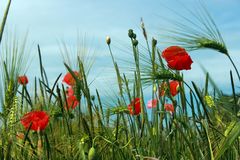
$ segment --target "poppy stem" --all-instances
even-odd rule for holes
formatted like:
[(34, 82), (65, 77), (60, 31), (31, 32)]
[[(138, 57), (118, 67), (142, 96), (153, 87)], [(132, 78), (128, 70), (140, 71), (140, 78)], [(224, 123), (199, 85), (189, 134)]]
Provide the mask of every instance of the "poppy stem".
[(239, 80), (240, 82), (240, 75), (237, 68), (236, 67), (236, 66), (229, 54), (227, 54), (227, 56), (231, 62), (237, 74)]
[(42, 139), (40, 129), (39, 127), (37, 132), (38, 136), (37, 147), (37, 152), (39, 160), (43, 159), (42, 158)]

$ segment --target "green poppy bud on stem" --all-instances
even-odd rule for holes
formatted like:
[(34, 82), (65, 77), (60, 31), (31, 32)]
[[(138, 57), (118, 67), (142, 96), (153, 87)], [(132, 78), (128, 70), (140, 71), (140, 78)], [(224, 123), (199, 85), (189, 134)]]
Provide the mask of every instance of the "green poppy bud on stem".
[(157, 44), (157, 40), (153, 38), (152, 39), (152, 46), (154, 46), (154, 48)]
[(94, 147), (91, 147), (88, 153), (88, 160), (94, 160), (96, 155), (96, 152)]
[(136, 39), (137, 35), (134, 33), (133, 32), (132, 38), (135, 39)]
[(133, 41), (133, 45), (136, 46), (138, 45), (138, 40), (134, 39)]
[(95, 100), (95, 96), (93, 94), (91, 97), (92, 102), (93, 101)]
[(133, 38), (133, 34), (134, 34), (132, 29), (129, 29), (128, 32), (128, 36), (131, 38)]
[(111, 42), (111, 39), (108, 35), (106, 38), (106, 42), (109, 46)]

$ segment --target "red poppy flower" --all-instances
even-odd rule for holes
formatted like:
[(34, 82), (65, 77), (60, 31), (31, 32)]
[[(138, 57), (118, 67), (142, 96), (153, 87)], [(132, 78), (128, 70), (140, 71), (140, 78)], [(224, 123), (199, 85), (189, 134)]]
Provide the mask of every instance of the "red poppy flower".
[(132, 115), (139, 115), (141, 111), (141, 104), (140, 100), (142, 99), (139, 98), (135, 98), (135, 99), (131, 101), (131, 102), (128, 106), (129, 113)]
[[(64, 75), (63, 82), (64, 82), (69, 85), (72, 86), (76, 84), (76, 82), (74, 78), (69, 71), (65, 76)], [(80, 78), (80, 74), (76, 71), (74, 71), (74, 73), (76, 76), (76, 77)]]
[(147, 106), (150, 110), (150, 108), (155, 108), (157, 105), (157, 99), (152, 99), (154, 100), (149, 100), (147, 104)]
[(171, 104), (164, 104), (164, 106), (165, 110), (170, 112), (171, 114), (174, 113), (174, 106)]
[(26, 85), (28, 83), (28, 79), (27, 76), (23, 75), (24, 76), (19, 76), (18, 79), (18, 83), (22, 85)]
[(163, 49), (162, 56), (166, 61), (168, 61), (172, 59), (176, 56), (188, 55), (186, 54), (188, 54), (184, 48), (177, 46), (171, 46), (169, 47), (164, 50)]
[[(170, 89), (170, 93), (172, 96), (176, 96), (178, 94), (179, 90), (179, 82), (174, 80), (175, 81), (170, 81), (169, 83)], [(166, 90), (167, 90), (167, 83), (165, 82), (163, 83), (162, 83), (159, 90), (160, 90), (160, 94), (158, 95), (163, 96), (164, 95)]]
[(28, 128), (32, 122), (32, 125), (30, 129), (36, 131), (40, 130), (44, 130), (48, 124), (49, 120), (49, 116), (46, 112), (42, 111), (32, 111), (30, 112), (29, 112), (22, 117), (21, 120), (22, 125), (26, 128), (24, 129), (28, 129)]
[(67, 97), (75, 95), (74, 94), (74, 92), (73, 87), (69, 86), (71, 87), (67, 87), (66, 93)]
[(169, 82), (170, 88), (170, 92), (172, 96), (174, 96), (178, 94), (179, 90), (179, 82), (177, 81), (171, 81)]
[(167, 62), (168, 67), (172, 69), (179, 70), (187, 70), (191, 69), (191, 65), (193, 62), (191, 58), (188, 54), (185, 49), (178, 46), (172, 46), (167, 48), (162, 52), (162, 56)]
[(69, 108), (75, 109), (76, 107), (79, 103), (79, 102), (76, 97), (77, 96), (72, 95), (72, 96), (67, 97), (67, 107), (64, 108), (71, 109)]

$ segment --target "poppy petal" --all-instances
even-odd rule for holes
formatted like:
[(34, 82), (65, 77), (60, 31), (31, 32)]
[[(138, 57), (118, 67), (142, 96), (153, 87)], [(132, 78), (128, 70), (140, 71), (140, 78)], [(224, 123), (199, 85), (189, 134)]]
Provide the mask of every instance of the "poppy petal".
[(147, 106), (150, 110), (150, 108), (155, 108), (157, 105), (157, 99), (152, 99), (154, 100), (149, 100), (147, 104)]
[(26, 114), (21, 118), (21, 122), (25, 129), (28, 129), (31, 123), (32, 125), (30, 129), (36, 131), (40, 130), (44, 130), (48, 124), (49, 120), (49, 116), (46, 112), (42, 111), (31, 111)]

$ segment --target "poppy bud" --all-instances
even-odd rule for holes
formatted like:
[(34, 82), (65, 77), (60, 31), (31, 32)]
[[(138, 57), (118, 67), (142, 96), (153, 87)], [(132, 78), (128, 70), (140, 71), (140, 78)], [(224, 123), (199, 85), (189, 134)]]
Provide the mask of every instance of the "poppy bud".
[(136, 39), (137, 36), (134, 32), (132, 38), (135, 39)]
[(133, 45), (136, 46), (138, 45), (138, 40), (134, 39), (133, 41)]
[(108, 35), (106, 38), (106, 42), (109, 46), (111, 42), (111, 39)]
[(93, 94), (91, 97), (92, 102), (93, 101), (95, 100), (95, 96)]
[(88, 153), (88, 160), (94, 160), (96, 155), (96, 152), (94, 147), (91, 147)]
[(154, 48), (157, 44), (157, 40), (153, 38), (152, 39), (152, 46), (154, 46)]
[(133, 38), (133, 34), (134, 34), (132, 29), (129, 29), (128, 32), (128, 36), (131, 38)]

